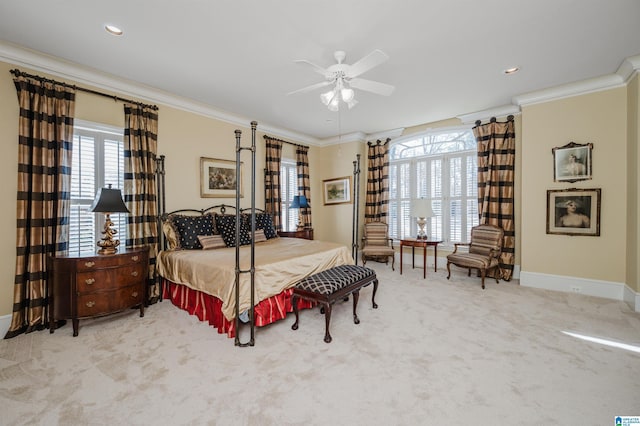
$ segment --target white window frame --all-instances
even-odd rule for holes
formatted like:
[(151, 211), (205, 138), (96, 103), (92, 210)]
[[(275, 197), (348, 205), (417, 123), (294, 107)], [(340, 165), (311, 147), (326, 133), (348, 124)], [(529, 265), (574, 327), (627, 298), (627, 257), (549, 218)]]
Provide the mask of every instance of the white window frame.
[[(76, 119), (74, 123), (74, 135), (73, 140), (76, 144), (78, 137), (92, 138), (94, 142), (94, 153), (93, 157), (94, 165), (94, 178), (92, 195), (75, 196), (72, 189), (70, 211), (73, 212), (75, 206), (81, 206), (88, 208), (93, 202), (97, 190), (110, 184), (115, 188), (123, 189), (124, 162), (123, 147), (120, 151), (123, 156), (118, 160), (123, 162), (119, 165), (118, 178), (119, 182), (105, 182), (105, 153), (104, 146), (106, 140), (117, 141), (123, 145), (124, 133), (122, 128)], [(82, 227), (75, 217), (70, 219), (69, 254), (77, 254), (97, 249), (96, 242), (102, 239), (105, 220), (104, 214), (90, 213), (93, 219), (93, 241), (91, 247), (86, 243), (82, 244), (83, 236), (76, 240), (72, 240), (73, 226), (77, 226), (76, 234), (80, 235)], [(117, 230), (116, 237), (123, 246), (127, 237), (126, 214), (112, 213), (111, 218)], [(72, 163), (72, 175), (77, 165)], [(74, 146), (74, 150), (78, 147)]]
[[(429, 239), (441, 240), (445, 246), (451, 246), (456, 242), (469, 242), (471, 227), (478, 225), (477, 202), (477, 148), (397, 159), (390, 159), (389, 182), (390, 187), (389, 200), (389, 214), (390, 236), (395, 239), (399, 239), (416, 236), (418, 229), (416, 219), (410, 212), (412, 199), (423, 198), (431, 201), (435, 216), (427, 219), (426, 231)], [(390, 149), (396, 144), (427, 138), (436, 135), (466, 131), (471, 132), (470, 127), (450, 127), (430, 130), (399, 139), (391, 144)], [(460, 182), (453, 182), (452, 177), (452, 162), (460, 162)], [(419, 179), (420, 169), (431, 178)], [(440, 172), (431, 173), (433, 167), (437, 167), (438, 162), (441, 166)], [(459, 213), (455, 214), (454, 202), (459, 206)], [(405, 175), (408, 185), (404, 185), (401, 173)], [(440, 184), (436, 182), (432, 184), (434, 173)], [(452, 194), (452, 190), (458, 189), (458, 194)]]
[(282, 202), (281, 207), (281, 222), (282, 230), (286, 232), (296, 231), (297, 227), (299, 209), (290, 209), (289, 207), (293, 200), (293, 196), (298, 195), (297, 174), (297, 166), (296, 161), (289, 159), (282, 159), (280, 173), (281, 195)]

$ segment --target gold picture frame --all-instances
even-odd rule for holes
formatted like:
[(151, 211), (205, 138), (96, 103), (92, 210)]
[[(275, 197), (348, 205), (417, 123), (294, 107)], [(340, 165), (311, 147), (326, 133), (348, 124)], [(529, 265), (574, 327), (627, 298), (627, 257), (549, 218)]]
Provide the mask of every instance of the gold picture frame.
[(323, 191), (324, 205), (342, 204), (351, 203), (351, 176), (346, 176), (337, 178), (323, 180)]
[(572, 235), (593, 236), (600, 236), (601, 189), (573, 189), (555, 190), (547, 190), (547, 207), (546, 234)]
[(201, 198), (235, 198), (236, 194), (236, 186), (240, 184), (240, 197), (243, 197), (242, 190), (242, 170), (243, 162), (240, 163), (240, 176), (236, 177), (236, 162), (234, 161), (211, 158), (200, 157), (200, 194)]

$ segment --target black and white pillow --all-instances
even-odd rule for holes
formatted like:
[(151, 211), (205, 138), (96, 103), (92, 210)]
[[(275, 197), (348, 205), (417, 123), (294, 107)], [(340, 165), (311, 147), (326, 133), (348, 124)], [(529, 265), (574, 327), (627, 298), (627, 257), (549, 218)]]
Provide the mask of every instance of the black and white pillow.
[[(236, 228), (236, 219), (235, 215), (216, 215), (215, 220), (217, 229), (224, 241), (227, 247), (236, 247), (236, 234), (235, 236)], [(240, 220), (239, 246), (251, 244), (250, 230), (247, 224), (246, 220)]]
[(203, 249), (198, 239), (198, 235), (214, 235), (216, 229), (213, 215), (208, 214), (200, 216), (176, 215), (171, 218), (175, 232), (176, 230), (178, 244), (181, 249)]
[[(256, 213), (256, 229), (264, 230), (265, 237), (268, 239), (277, 238), (277, 233), (273, 224), (272, 216), (267, 213)], [(249, 225), (250, 223), (250, 216), (248, 216)]]

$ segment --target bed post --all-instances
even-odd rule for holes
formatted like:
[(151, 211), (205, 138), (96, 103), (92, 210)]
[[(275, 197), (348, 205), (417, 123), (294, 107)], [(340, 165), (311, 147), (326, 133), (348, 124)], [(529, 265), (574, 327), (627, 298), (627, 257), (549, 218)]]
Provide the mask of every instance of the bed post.
[[(162, 250), (166, 249), (166, 243), (163, 230), (162, 229), (162, 216), (166, 213), (165, 192), (165, 155), (156, 156), (156, 187), (157, 195), (156, 199), (157, 223), (157, 229), (158, 240), (157, 254)], [(163, 301), (163, 282), (159, 277), (155, 269), (155, 280), (158, 285), (159, 291), (159, 301)]]
[[(236, 333), (235, 338), (235, 345), (241, 347), (254, 346), (255, 342), (255, 322), (254, 318), (255, 294), (255, 206), (256, 154), (256, 143), (255, 139), (257, 122), (252, 120), (251, 125), (252, 134), (250, 147), (241, 147), (240, 143), (241, 139), (241, 130), (235, 130), (236, 140), (236, 201), (235, 268), (235, 329)], [(241, 176), (240, 164), (241, 154), (242, 150), (251, 150), (251, 205), (250, 209), (251, 225), (250, 270), (240, 270), (240, 221), (242, 215), (240, 205), (241, 182), (239, 177)], [(250, 273), (250, 306), (248, 310), (250, 333), (250, 337), (248, 341), (244, 343), (240, 341), (240, 314), (239, 299), (240, 273)]]
[(353, 219), (352, 242), (352, 256), (356, 265), (358, 265), (357, 253), (358, 243), (359, 212), (359, 186), (360, 182), (359, 178), (360, 172), (360, 154), (356, 154), (356, 161), (353, 161), (354, 169), (353, 176), (354, 174), (354, 193), (353, 197), (354, 201), (353, 206)]

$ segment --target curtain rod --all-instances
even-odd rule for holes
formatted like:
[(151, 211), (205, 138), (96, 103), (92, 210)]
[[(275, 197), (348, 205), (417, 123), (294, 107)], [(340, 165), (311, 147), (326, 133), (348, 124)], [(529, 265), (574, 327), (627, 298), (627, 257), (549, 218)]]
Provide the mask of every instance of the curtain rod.
[(127, 103), (131, 103), (137, 105), (150, 108), (156, 111), (158, 110), (158, 106), (154, 105), (151, 105), (136, 101), (108, 94), (94, 90), (81, 87), (75, 85), (71, 85), (64, 82), (61, 82), (36, 75), (26, 73), (21, 71), (17, 69), (14, 69), (9, 72), (16, 76), (21, 76), (37, 80), (43, 82), (48, 82), (72, 88), (76, 90), (84, 92), (109, 98), (115, 101), (119, 101)]
[[(507, 123), (508, 121), (512, 121), (514, 120), (514, 116), (513, 115), (509, 115), (507, 118)], [(496, 117), (491, 117), (490, 119), (490, 123), (496, 122), (497, 121)], [(482, 122), (481, 120), (477, 120), (475, 123), (476, 126), (480, 126)]]
[(280, 139), (272, 137), (267, 135), (263, 135), (264, 140), (265, 139), (269, 139), (292, 145), (300, 147), (310, 148), (309, 147), (304, 145), (298, 144)]

